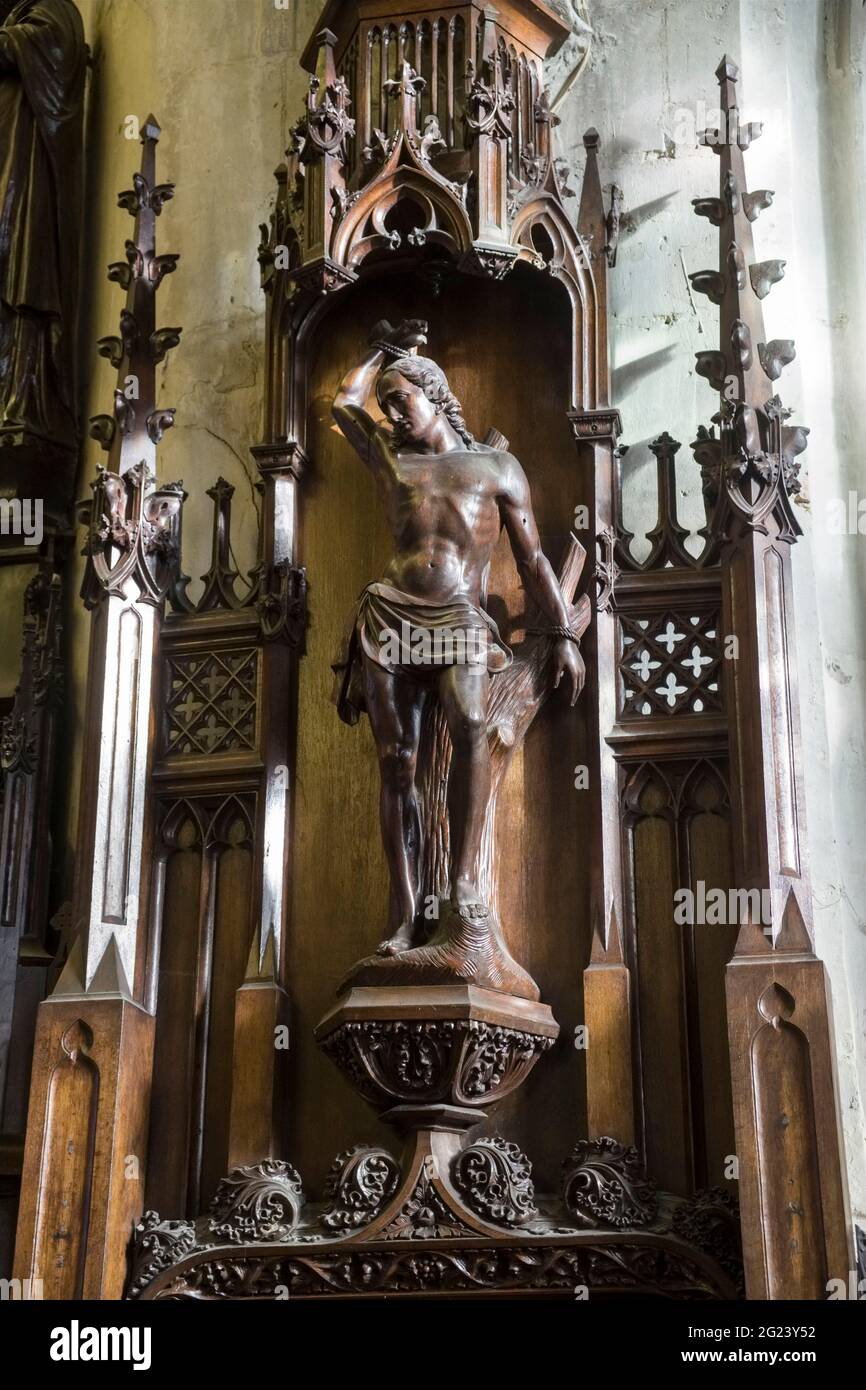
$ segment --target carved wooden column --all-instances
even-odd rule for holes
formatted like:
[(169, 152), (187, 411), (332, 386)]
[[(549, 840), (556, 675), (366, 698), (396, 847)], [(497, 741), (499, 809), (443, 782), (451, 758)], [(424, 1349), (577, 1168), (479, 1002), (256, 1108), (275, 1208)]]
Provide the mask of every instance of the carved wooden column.
[(470, 150), (473, 183), (476, 194), (473, 205), (473, 236), (484, 245), (501, 252), (509, 243), (507, 142), (511, 134), (511, 117), (516, 103), (508, 76), (503, 70), (502, 56), (497, 45), (496, 21), (497, 11), (492, 7), (486, 7), (484, 14), (477, 76), (470, 64), (470, 84), (465, 117), (466, 142)]
[(142, 128), (142, 168), (119, 201), (135, 219), (134, 238), (126, 243), (126, 259), (110, 267), (108, 275), (128, 292), (118, 336), (101, 340), (99, 349), (119, 369), (113, 415), (96, 417), (91, 432), (109, 453), (109, 463), (93, 483), (93, 502), (83, 510), (88, 523), (87, 566), (81, 595), (92, 614), (83, 775), (73, 912), (78, 934), (53, 995), (41, 1005), (38, 1018), (16, 1251), (16, 1276), (42, 1280), (46, 1298), (118, 1298), (123, 1288), (127, 1242), (142, 1205), (154, 1020), (148, 1009), (147, 907), (149, 863), (148, 785), (155, 662), (164, 596), (176, 566), (178, 521), (184, 495), (181, 485), (156, 486), (156, 447), (175, 412), (156, 407), (154, 369), (180, 337), (180, 329), (155, 329), (155, 294), (165, 274), (174, 270), (178, 256), (156, 254), (155, 223), (174, 186), (156, 183), (155, 152), (160, 130), (151, 116)]
[(595, 310), (598, 327), (597, 359), (586, 366), (594, 386), (594, 409), (569, 413), (582, 467), (583, 496), (591, 497), (590, 520), (598, 550), (596, 615), (586, 637), (590, 719), (589, 742), (589, 795), (593, 798), (592, 841), (590, 849), (592, 946), (590, 962), (584, 974), (584, 1016), (587, 1029), (587, 1100), (589, 1137), (609, 1136), (627, 1145), (634, 1142), (633, 1040), (630, 978), (623, 951), (622, 853), (620, 840), (618, 774), (615, 759), (606, 737), (616, 722), (617, 654), (614, 609), (617, 568), (614, 557), (618, 519), (615, 444), (621, 428), (619, 413), (609, 406), (607, 327), (607, 226), (597, 162), (598, 134), (593, 128), (585, 134), (586, 162), (578, 226), (591, 263), (596, 294)]
[(343, 169), (346, 139), (354, 132), (355, 122), (349, 115), (350, 97), (345, 79), (337, 76), (334, 60), (334, 47), (338, 38), (329, 30), (324, 28), (317, 36), (316, 74), (311, 78), (305, 114), (293, 129), (289, 154), (294, 166), (303, 173), (298, 183), (298, 200), (302, 205), (301, 223), (303, 231), (302, 259), (305, 267), (314, 267), (343, 281), (352, 279), (336, 266), (330, 254), (332, 237), (337, 217), (346, 206), (348, 195)]
[[(792, 340), (765, 340), (761, 302), (784, 271), (783, 261), (754, 262), (752, 223), (773, 198), (770, 190), (747, 191), (743, 156), (761, 125), (738, 123), (735, 65), (724, 57), (717, 71), (725, 127), (702, 138), (720, 159), (720, 195), (695, 201), (695, 211), (719, 227), (719, 269), (692, 274), (692, 285), (720, 306), (720, 348), (697, 354), (697, 369), (721, 395), (717, 434), (702, 427), (693, 446), (711, 510), (710, 528), (721, 549), (725, 638), (737, 641), (725, 668), (730, 725), (735, 871), (740, 887), (753, 891), (727, 973), (728, 1018), (747, 1291), (751, 1299), (825, 1298), (828, 1278), (846, 1279), (854, 1266), (836, 1086), (831, 1004), (825, 968), (814, 952), (798, 707), (790, 548), (801, 532), (791, 504), (808, 430), (786, 424), (789, 414), (772, 386), (795, 354)], [(761, 920), (760, 890), (768, 894), (772, 920)]]
[(292, 341), (281, 334), (279, 325), (294, 315), (294, 290), (286, 294), (287, 276), (303, 264), (315, 284), (346, 283), (354, 277), (333, 262), (330, 252), (333, 227), (346, 198), (343, 164), (346, 138), (353, 130), (347, 84), (336, 74), (333, 49), (337, 38), (327, 29), (316, 35), (317, 62), (303, 116), (293, 129), (287, 164), (277, 168), (278, 196), (270, 227), (262, 225), (259, 258), (267, 315), (267, 377), (263, 442), (252, 449), (262, 482), (261, 551), (257, 605), (262, 637), (262, 776), (256, 837), (254, 926), (245, 980), (236, 993), (232, 1090), (228, 1157), (229, 1167), (256, 1163), (283, 1155), (287, 1148), (288, 1105), (286, 1091), (287, 1050), (280, 1035), (289, 1028), (289, 998), (284, 984), (294, 758), (296, 662), (306, 624), (306, 575), (296, 564), (298, 485), (306, 460), (297, 438), (296, 395), (303, 390), (303, 378), (291, 357)]
[[(228, 1160), (230, 1167), (260, 1162), (283, 1154), (287, 1147), (286, 1046), (280, 1046), (280, 1034), (289, 1028), (289, 999), (284, 985), (295, 723), (295, 663), (306, 623), (306, 576), (295, 563), (298, 511), (297, 486), (306, 460), (295, 434), (295, 393), (303, 387), (291, 364), (284, 360), (288, 345), (275, 326), (293, 309), (284, 296), (286, 273), (308, 260), (323, 284), (334, 276), (339, 284), (350, 278), (330, 258), (333, 219), (344, 198), (343, 160), (346, 137), (355, 127), (348, 115), (349, 92), (334, 66), (335, 35), (325, 29), (317, 35), (317, 72), (311, 79), (305, 114), (293, 129), (288, 164), (277, 169), (278, 197), (270, 227), (263, 225), (259, 257), (267, 314), (268, 388), (265, 401), (264, 442), (251, 449), (260, 473), (262, 504), (258, 610), (262, 637), (262, 784), (257, 825), (254, 925), (246, 976), (236, 995), (232, 1089)], [(303, 232), (303, 245), (290, 221), (293, 212)]]
[(304, 458), (298, 448), (287, 443), (252, 448), (262, 480), (262, 554), (257, 605), (262, 635), (262, 787), (256, 837), (255, 922), (246, 977), (236, 994), (232, 1091), (228, 1162), (230, 1167), (279, 1156), (286, 1150), (287, 1107), (285, 1066), (288, 1053), (277, 1031), (289, 1025), (289, 1001), (284, 985), (285, 934), (290, 868), (290, 817), (293, 786), (295, 707), (295, 661), (302, 643), (306, 617), (306, 576), (294, 563), (297, 506), (296, 489)]

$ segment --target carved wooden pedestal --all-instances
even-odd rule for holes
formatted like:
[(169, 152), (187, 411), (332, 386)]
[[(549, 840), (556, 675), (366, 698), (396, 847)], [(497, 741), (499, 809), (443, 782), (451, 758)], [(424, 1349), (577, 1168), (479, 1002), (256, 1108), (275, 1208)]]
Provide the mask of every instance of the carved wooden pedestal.
[(163, 1220), (148, 1212), (138, 1229), (129, 1296), (150, 1299), (341, 1297), (517, 1292), (580, 1298), (595, 1294), (714, 1298), (737, 1297), (736, 1211), (727, 1195), (717, 1192), (684, 1202), (659, 1196), (644, 1176), (637, 1153), (610, 1139), (581, 1141), (564, 1164), (562, 1198), (536, 1198), (530, 1161), (516, 1145), (497, 1135), (472, 1139), (468, 1132), (487, 1116), (484, 1111), (521, 1085), (559, 1033), (548, 1006), (464, 985), (353, 990), (320, 1022), (316, 1039), (349, 1081), (405, 1139), (399, 1161), (386, 1147), (358, 1145), (334, 1159), (321, 1204), (305, 1205), (301, 1178), (289, 1164), (274, 1160), (234, 1169), (220, 1186), (208, 1216), (194, 1223)]
[(316, 1040), (354, 1088), (380, 1112), (382, 1120), (404, 1129), (450, 1129), (458, 1135), (486, 1117), (478, 1107), (494, 1104), (522, 1084), (543, 1052), (551, 1046), (560, 1031), (547, 1006), (468, 985), (354, 989), (319, 1023)]
[[(371, 1220), (365, 1235), (411, 1232), (418, 1214), (441, 1235), (498, 1234), (497, 1226), (513, 1226), (535, 1214), (530, 1163), (516, 1146), (498, 1137), (468, 1144), (466, 1134), (487, 1116), (484, 1111), (522, 1084), (543, 1052), (553, 1045), (559, 1030), (547, 1006), (466, 985), (352, 990), (322, 1021), (316, 1032), (317, 1041), (353, 1087), (381, 1113), (381, 1118), (407, 1136), (401, 1167), (382, 1149), (377, 1159), (393, 1177), (382, 1192), (383, 1202)], [(331, 1172), (335, 1208), (351, 1227), (357, 1210), (359, 1167), (355, 1153)]]

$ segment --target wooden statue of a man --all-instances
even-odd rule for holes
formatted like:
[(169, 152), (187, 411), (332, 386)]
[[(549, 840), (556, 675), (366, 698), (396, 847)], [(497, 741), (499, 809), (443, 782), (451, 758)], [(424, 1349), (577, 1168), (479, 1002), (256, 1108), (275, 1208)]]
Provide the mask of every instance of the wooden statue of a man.
[[(422, 712), (428, 693), (434, 692), (444, 711), (452, 746), (447, 802), (451, 852), (449, 901), (464, 920), (488, 915), (477, 881), (477, 864), (492, 779), (486, 724), (491, 683), (513, 658), (485, 607), (487, 578), (494, 548), (504, 525), (524, 586), (548, 622), (555, 641), (549, 673), (556, 687), (564, 677), (573, 705), (583, 685), (584, 668), (568, 607), (553, 569), (541, 549), (526, 476), (518, 460), (506, 451), (478, 443), (468, 430), (461, 409), (437, 363), (417, 353), (426, 340), (427, 324), (408, 320), (394, 330), (385, 322), (374, 327), (369, 353), (344, 379), (332, 406), (335, 420), (375, 479), (391, 529), (395, 553), (381, 581), (367, 585), (360, 599), (337, 670), (339, 714), (350, 724), (366, 709), (377, 747), (381, 776), (381, 826), (399, 920), (396, 931), (378, 947), (383, 956), (409, 951), (423, 942), (419, 863), (421, 839), (415, 781)], [(386, 420), (377, 422), (365, 409), (373, 388)]]
[(77, 447), (75, 371), (75, 337), (78, 300), (83, 171), (83, 111), (87, 52), (81, 18), (73, 0), (0, 0), (0, 445), (56, 446), (73, 452)]

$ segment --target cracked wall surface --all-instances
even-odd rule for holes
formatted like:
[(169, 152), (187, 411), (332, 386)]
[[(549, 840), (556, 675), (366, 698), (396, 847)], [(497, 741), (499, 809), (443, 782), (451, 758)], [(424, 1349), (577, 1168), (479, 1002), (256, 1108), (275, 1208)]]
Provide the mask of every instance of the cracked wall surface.
[[(625, 523), (641, 539), (655, 522), (654, 465), (648, 442), (665, 429), (683, 442), (678, 468), (682, 521), (695, 532), (704, 518), (689, 442), (716, 409), (712, 392), (694, 372), (694, 352), (716, 346), (716, 310), (689, 286), (688, 273), (716, 265), (716, 230), (692, 213), (691, 198), (716, 192), (716, 159), (694, 139), (717, 104), (716, 65), (725, 51), (741, 65), (744, 115), (765, 120), (765, 135), (746, 156), (750, 187), (774, 187), (777, 200), (756, 225), (758, 255), (786, 258), (788, 275), (765, 303), (768, 333), (797, 340), (798, 359), (782, 380), (785, 399), (810, 429), (803, 536), (794, 553), (808, 823), (815, 893), (817, 943), (832, 980), (841, 1095), (855, 1215), (866, 1212), (863, 1097), (866, 1093), (866, 863), (861, 846), (866, 806), (863, 709), (866, 674), (864, 537), (828, 534), (826, 504), (864, 484), (857, 432), (866, 404), (858, 354), (866, 330), (864, 166), (863, 9), (853, 0), (567, 0), (592, 26), (588, 60), (559, 108), (558, 152), (580, 173), (583, 131), (592, 124), (600, 130), (602, 179), (625, 190), (622, 236), (611, 288), (613, 400), (621, 408), (626, 444)], [(184, 518), (185, 568), (196, 579), (209, 564), (210, 513), (205, 491), (220, 473), (236, 486), (233, 529), (237, 567), (242, 573), (254, 563), (255, 475), (248, 448), (260, 436), (264, 311), (256, 259), (258, 228), (272, 207), (273, 177), (307, 87), (297, 57), (321, 10), (319, 0), (300, 0), (280, 11), (268, 0), (79, 0), (94, 54), (88, 121), (89, 175), (82, 361), (88, 377), (88, 416), (108, 409), (115, 374), (94, 352), (95, 339), (115, 330), (123, 296), (104, 280), (104, 266), (118, 257), (130, 225), (114, 198), (137, 166), (139, 147), (123, 138), (124, 116), (154, 111), (163, 127), (158, 169), (179, 188), (159, 223), (160, 249), (180, 252), (183, 259), (158, 296), (160, 324), (183, 324), (183, 341), (160, 370), (160, 401), (179, 413), (159, 452), (162, 479), (182, 477), (190, 495)], [(73, 659), (69, 786), (78, 787), (88, 621), (76, 598), (69, 606)], [(102, 453), (90, 442), (78, 490), (82, 497)], [(74, 806), (65, 847), (69, 858), (74, 840)]]

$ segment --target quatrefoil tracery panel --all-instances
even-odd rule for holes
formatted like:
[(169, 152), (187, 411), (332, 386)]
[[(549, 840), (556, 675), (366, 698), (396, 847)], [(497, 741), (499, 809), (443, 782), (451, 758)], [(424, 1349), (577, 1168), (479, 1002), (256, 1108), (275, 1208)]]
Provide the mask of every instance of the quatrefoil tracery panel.
[(698, 714), (719, 711), (722, 707), (721, 652), (717, 612), (681, 613), (666, 611), (645, 617), (620, 616), (620, 646), (619, 665), (620, 687), (619, 713), (621, 718), (638, 719), (661, 715)]
[(245, 649), (240, 651), (212, 652), (205, 655), (170, 657), (168, 661), (168, 692), (166, 702), (165, 741), (167, 753), (189, 755), (252, 750), (256, 745), (256, 720), (258, 697), (258, 653), (256, 649)]

